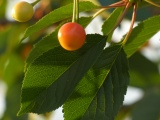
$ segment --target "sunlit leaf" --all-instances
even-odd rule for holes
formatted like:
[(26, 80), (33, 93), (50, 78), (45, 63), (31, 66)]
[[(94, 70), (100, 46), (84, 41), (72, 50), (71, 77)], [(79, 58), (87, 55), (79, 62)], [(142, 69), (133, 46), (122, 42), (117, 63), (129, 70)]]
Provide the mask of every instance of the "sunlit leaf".
[(127, 57), (129, 57), (133, 54), (144, 45), (145, 41), (146, 42), (155, 34), (160, 30), (160, 16), (156, 16), (152, 17), (140, 23), (139, 24), (138, 26), (134, 28), (131, 34), (131, 35), (128, 40), (125, 46), (124, 45), (124, 49), (127, 55)]
[(106, 42), (106, 37), (105, 37), (98, 35), (88, 35), (87, 38), (87, 42), (82, 49), (72, 52), (67, 51), (61, 48), (61, 46), (58, 46), (53, 49), (52, 49), (45, 53), (34, 61), (28, 68), (26, 73), (25, 76), (22, 88), (22, 93), (21, 108), (19, 114), (23, 114), (29, 112), (39, 113), (43, 113), (51, 111), (61, 106), (70, 95), (78, 83), (89, 69), (96, 61), (102, 52)]

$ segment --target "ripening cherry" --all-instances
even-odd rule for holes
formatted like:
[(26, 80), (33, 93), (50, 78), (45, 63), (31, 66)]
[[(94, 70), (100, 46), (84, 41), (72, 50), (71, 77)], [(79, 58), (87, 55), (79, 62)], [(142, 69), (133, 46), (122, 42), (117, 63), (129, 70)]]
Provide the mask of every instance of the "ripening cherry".
[(31, 19), (34, 13), (33, 7), (30, 3), (23, 1), (18, 3), (13, 7), (12, 12), (12, 17), (17, 21), (21, 22), (25, 22)]
[(69, 51), (72, 51), (77, 50), (83, 46), (85, 42), (86, 36), (86, 34), (84, 28), (79, 24), (74, 22), (70, 22), (65, 24), (59, 29), (58, 34), (58, 39), (61, 46), (65, 49)]

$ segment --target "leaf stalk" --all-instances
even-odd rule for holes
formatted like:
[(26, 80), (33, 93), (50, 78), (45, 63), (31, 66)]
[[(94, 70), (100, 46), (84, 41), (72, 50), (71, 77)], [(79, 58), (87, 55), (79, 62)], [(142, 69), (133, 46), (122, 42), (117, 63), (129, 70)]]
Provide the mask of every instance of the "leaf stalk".
[(120, 7), (122, 7), (126, 6), (127, 3), (124, 1), (121, 1), (117, 2), (107, 6), (103, 6), (99, 7), (102, 8), (94, 14), (92, 18), (92, 20), (97, 16), (103, 12), (104, 11), (108, 9)]
[(144, 0), (147, 2), (152, 5), (157, 7), (160, 8), (160, 5), (159, 5), (155, 3), (150, 0)]
[(133, 27), (136, 17), (138, 4), (134, 4), (134, 8), (132, 16), (131, 24), (128, 32), (126, 36), (125, 37), (125, 38), (122, 43), (124, 46), (127, 41), (133, 29)]
[(32, 1), (31, 5), (34, 6), (41, 0), (37, 0), (33, 2)]
[(119, 25), (123, 19), (126, 14), (128, 10), (131, 5), (132, 4), (128, 2), (121, 16), (116, 24), (109, 33), (109, 34), (113, 32)]
[(72, 22), (77, 22), (78, 24), (79, 16), (79, 0), (74, 0), (73, 3), (73, 13)]

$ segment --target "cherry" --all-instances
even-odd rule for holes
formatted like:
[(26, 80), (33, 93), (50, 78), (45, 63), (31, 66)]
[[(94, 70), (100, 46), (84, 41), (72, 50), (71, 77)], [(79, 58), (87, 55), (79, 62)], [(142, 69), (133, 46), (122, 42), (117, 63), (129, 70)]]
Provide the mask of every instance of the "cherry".
[(86, 36), (86, 34), (84, 28), (79, 24), (74, 22), (70, 22), (65, 24), (59, 29), (58, 34), (58, 39), (61, 46), (65, 49), (71, 51), (77, 50), (83, 46), (85, 42)]
[(18, 3), (14, 6), (14, 7), (12, 11), (12, 17), (17, 21), (21, 22), (25, 22), (31, 19), (34, 13), (33, 7), (30, 3), (23, 1)]

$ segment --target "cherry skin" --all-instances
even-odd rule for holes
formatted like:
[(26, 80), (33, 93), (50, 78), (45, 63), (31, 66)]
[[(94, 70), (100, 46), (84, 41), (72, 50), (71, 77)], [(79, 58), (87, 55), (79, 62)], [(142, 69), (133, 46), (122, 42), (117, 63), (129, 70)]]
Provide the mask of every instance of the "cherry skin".
[(86, 36), (86, 34), (84, 28), (79, 24), (74, 22), (70, 22), (65, 24), (59, 29), (58, 34), (58, 39), (61, 46), (65, 49), (69, 51), (72, 51), (77, 50), (83, 46), (85, 42)]
[(12, 12), (12, 17), (17, 21), (21, 22), (25, 22), (31, 19), (34, 13), (33, 7), (30, 3), (23, 1), (18, 3), (13, 7)]

